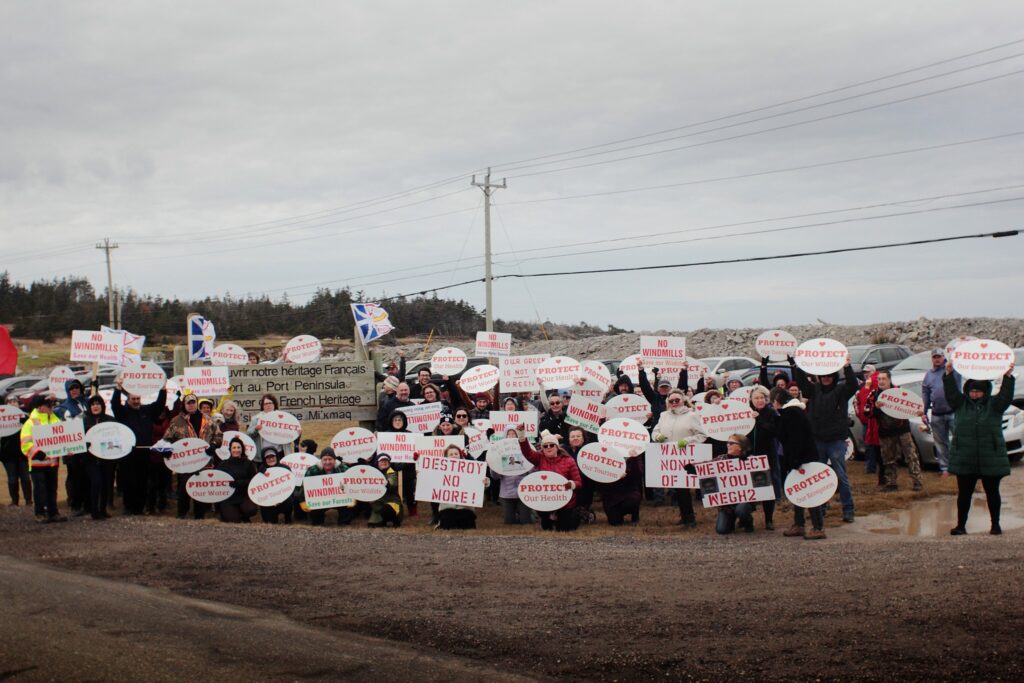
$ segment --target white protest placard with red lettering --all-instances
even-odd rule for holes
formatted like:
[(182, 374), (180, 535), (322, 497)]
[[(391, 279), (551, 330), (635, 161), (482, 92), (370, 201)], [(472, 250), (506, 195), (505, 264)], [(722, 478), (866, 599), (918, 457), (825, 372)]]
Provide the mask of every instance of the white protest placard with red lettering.
[(310, 335), (300, 335), (293, 338), (287, 342), (282, 352), (282, 358), (286, 362), (302, 364), (307, 363), (316, 362), (320, 359), (322, 352), (322, 342), (317, 338)]
[(608, 400), (604, 405), (606, 418), (610, 420), (618, 418), (627, 418), (635, 420), (642, 424), (648, 419), (648, 415), (651, 411), (651, 406), (645, 397), (635, 394), (626, 393), (617, 395)]
[(355, 504), (355, 499), (346, 492), (343, 479), (343, 474), (339, 472), (302, 478), (302, 483), (306, 505), (311, 510), (327, 509), (341, 507), (349, 507)]
[[(635, 386), (639, 380), (639, 368), (638, 361), (640, 354), (634, 354), (623, 359), (618, 367), (618, 371), (628, 377)], [(644, 371), (647, 378), (652, 385), (655, 381), (655, 377), (652, 368), (645, 363), (645, 367)]]
[(249, 363), (248, 352), (242, 347), (236, 344), (230, 343), (226, 343), (214, 347), (211, 359), (212, 364), (216, 366), (235, 366), (246, 365)]
[(535, 467), (523, 456), (518, 439), (510, 439), (496, 441), (491, 443), (487, 452), (486, 461), (489, 468), (493, 471), (503, 476), (516, 476), (528, 472)]
[(880, 393), (876, 400), (876, 406), (888, 415), (897, 419), (912, 419), (925, 409), (923, 399), (913, 391), (899, 388), (891, 388)]
[(286, 455), (280, 460), (281, 464), (292, 472), (294, 484), (297, 487), (301, 485), (302, 480), (309, 468), (319, 465), (320, 461), (318, 457), (312, 454), (303, 452), (297, 452)]
[(626, 472), (626, 462), (627, 456), (621, 451), (615, 448), (597, 443), (591, 443), (584, 446), (577, 455), (577, 464), (581, 474), (598, 483), (611, 483), (623, 478)]
[(224, 460), (230, 458), (230, 442), (237, 438), (242, 441), (245, 457), (250, 460), (254, 460), (257, 455), (255, 441), (250, 437), (246, 433), (234, 430), (230, 430), (223, 433), (222, 445), (216, 449), (216, 453), (219, 459)]
[(537, 471), (529, 474), (521, 481), (518, 487), (519, 500), (532, 509), (542, 512), (549, 512), (561, 509), (572, 499), (573, 492), (568, 486), (569, 480), (559, 473), (548, 471)]
[(331, 440), (331, 446), (334, 450), (336, 457), (348, 464), (356, 464), (360, 459), (367, 460), (377, 451), (377, 440), (374, 433), (364, 428), (358, 427), (350, 427), (338, 431)]
[(730, 436), (734, 434), (745, 435), (752, 431), (756, 422), (756, 418), (748, 403), (725, 399), (716, 404), (701, 403), (695, 406), (701, 425), (701, 431), (709, 437), (719, 441), (727, 441)]
[(49, 392), (55, 395), (57, 398), (62, 400), (67, 398), (67, 394), (65, 388), (65, 382), (76, 378), (75, 373), (68, 367), (64, 366), (60, 366), (53, 369), (48, 376), (48, 384)]
[(198, 396), (221, 396), (229, 393), (231, 388), (228, 368), (224, 366), (203, 366), (199, 367), (188, 367), (184, 369), (183, 379), (185, 388), (190, 390)]
[(477, 458), (485, 452), (489, 445), (486, 431), (482, 431), (470, 426), (465, 426), (463, 430), (466, 440), (466, 450), (472, 458)]
[(510, 356), (511, 350), (512, 335), (509, 333), (500, 333), (494, 332), (478, 331), (476, 334), (476, 340), (475, 355), (491, 358), (497, 358)]
[(798, 346), (797, 340), (793, 335), (783, 330), (775, 329), (763, 332), (756, 340), (755, 347), (758, 357), (767, 358), (771, 361), (785, 361), (788, 357), (793, 356)]
[(525, 411), (491, 411), (489, 415), (492, 431), (503, 436), (510, 429), (517, 430), (521, 424), (525, 426), (525, 436), (529, 439), (535, 439), (538, 435), (539, 412), (532, 410)]
[(250, 481), (248, 492), (249, 500), (261, 507), (270, 507), (280, 504), (290, 497), (294, 491), (296, 484), (291, 470), (282, 466), (269, 467), (265, 472), (256, 474)]
[(649, 434), (642, 424), (629, 418), (617, 418), (606, 421), (600, 428), (598, 434), (598, 439), (601, 444), (610, 446), (620, 450), (630, 457), (634, 457), (644, 450), (650, 441)]
[(416, 440), (419, 436), (413, 433), (395, 432), (378, 432), (376, 435), (378, 452), (389, 454), (392, 463), (413, 463), (416, 450)]
[(708, 365), (695, 359), (689, 359), (687, 382), (688, 388), (695, 390), (702, 376), (708, 375), (711, 371)]
[(127, 367), (120, 374), (123, 390), (129, 394), (133, 394), (142, 397), (156, 396), (167, 384), (166, 372), (160, 366), (150, 361), (142, 361), (135, 365)]
[(536, 373), (537, 368), (550, 357), (550, 353), (501, 357), (499, 361), (499, 369), (500, 373), (499, 390), (504, 393), (514, 393), (526, 391), (535, 392), (538, 388)]
[(78, 362), (95, 363), (111, 365), (120, 365), (122, 357), (124, 335), (120, 332), (110, 332), (83, 330), (72, 330), (70, 360)]
[(581, 363), (580, 376), (586, 383), (596, 388), (600, 388), (606, 391), (612, 386), (612, 378), (607, 366), (603, 362), (594, 360), (588, 360)]
[(168, 469), (179, 474), (186, 474), (198, 471), (209, 463), (210, 457), (207, 452), (209, 445), (206, 441), (193, 437), (188, 437), (177, 441), (173, 444), (171, 454), (164, 461)]
[(670, 380), (678, 377), (679, 373), (687, 362), (686, 349), (686, 339), (682, 337), (660, 336), (653, 336), (641, 335), (640, 340), (640, 356), (644, 362), (645, 368), (652, 368), (657, 367), (662, 377)]
[(486, 462), (468, 459), (429, 456), (425, 457), (421, 456), (417, 462), (417, 479), (415, 497), (416, 501), (443, 503), (476, 507), (482, 507), (484, 502), (484, 487), (486, 476)]
[(440, 402), (435, 402), (431, 403), (422, 403), (418, 405), (397, 408), (406, 415), (408, 422), (407, 427), (410, 433), (421, 434), (432, 431), (438, 424), (441, 418), (443, 406)]
[(544, 388), (552, 390), (570, 388), (575, 384), (580, 374), (581, 368), (579, 361), (567, 356), (557, 356), (546, 360), (537, 367), (536, 372), (537, 379)]
[(208, 469), (191, 476), (186, 484), (186, 492), (192, 499), (202, 503), (215, 504), (227, 500), (234, 492), (234, 478), (228, 473), (222, 470)]
[(457, 374), (463, 370), (467, 364), (467, 359), (466, 355), (462, 350), (455, 347), (445, 347), (435, 352), (431, 358), (431, 373), (447, 376)]
[(476, 419), (471, 422), (472, 426), (478, 430), (486, 432), (486, 431), (491, 429), (491, 420), (482, 418), (480, 419)]
[(754, 386), (742, 386), (729, 393), (727, 397), (728, 401), (739, 403), (745, 407), (749, 407), (749, 402), (750, 396), (754, 389)]
[(838, 478), (832, 468), (826, 464), (818, 462), (810, 462), (802, 465), (799, 469), (791, 471), (787, 476), (784, 483), (783, 489), (788, 500), (794, 505), (805, 508), (817, 507), (826, 503), (830, 500), (838, 488)]
[(453, 445), (457, 446), (460, 450), (464, 448), (465, 440), (463, 436), (459, 435), (416, 435), (416, 452), (421, 458), (425, 456), (430, 457), (442, 457), (447, 447)]
[(98, 458), (106, 460), (115, 460), (128, 455), (136, 445), (136, 438), (134, 432), (126, 426), (120, 423), (112, 421), (97, 423), (86, 432), (85, 438), (89, 452)]
[(846, 346), (840, 342), (830, 338), (817, 338), (806, 341), (799, 345), (794, 353), (795, 364), (808, 374), (815, 375), (826, 375), (840, 371), (845, 364), (849, 354)]
[(87, 447), (83, 421), (80, 417), (56, 423), (36, 425), (33, 429), (32, 436), (33, 445), (49, 458), (57, 458), (86, 452)]
[(342, 482), (347, 494), (355, 500), (363, 502), (373, 502), (384, 496), (387, 491), (387, 478), (378, 468), (367, 465), (357, 465), (348, 469), (342, 476)]
[(0, 437), (9, 436), (19, 432), (22, 427), (22, 419), (26, 414), (17, 407), (10, 405), (0, 405)]
[(262, 413), (257, 416), (256, 423), (260, 435), (263, 440), (275, 445), (281, 445), (294, 442), (301, 432), (301, 425), (298, 419), (290, 413), (283, 411), (276, 411), (268, 413)]
[(763, 455), (752, 455), (746, 459), (732, 458), (696, 463), (694, 467), (702, 495), (702, 502), (705, 507), (715, 507), (743, 503), (751, 503), (776, 499), (770, 476), (768, 458)]
[(1014, 361), (1013, 349), (998, 341), (987, 339), (976, 339), (961, 343), (954, 348), (949, 357), (954, 369), (966, 379), (983, 380), (996, 380), (1003, 376)]
[(699, 487), (698, 477), (686, 471), (686, 467), (696, 463), (710, 461), (712, 457), (712, 445), (702, 443), (688, 443), (681, 447), (676, 442), (649, 443), (645, 450), (645, 485), (652, 488), (674, 488), (695, 489)]
[(591, 433), (597, 433), (599, 429), (599, 423), (603, 416), (603, 406), (599, 401), (574, 392), (566, 407), (565, 423), (570, 425), (579, 427)]
[(476, 366), (466, 371), (458, 381), (459, 385), (464, 392), (471, 395), (475, 393), (485, 392), (489, 390), (497, 384), (499, 379), (499, 370), (496, 366), (485, 364), (484, 365)]
[(947, 360), (951, 360), (951, 355), (954, 349), (961, 344), (969, 341), (973, 341), (978, 338), (970, 335), (962, 335), (952, 339), (946, 344), (944, 349)]

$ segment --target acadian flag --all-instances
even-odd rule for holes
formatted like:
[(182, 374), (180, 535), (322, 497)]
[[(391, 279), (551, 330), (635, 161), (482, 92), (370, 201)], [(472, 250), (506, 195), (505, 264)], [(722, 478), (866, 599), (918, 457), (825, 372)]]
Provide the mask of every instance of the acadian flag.
[(124, 367), (140, 364), (141, 357), (146, 338), (144, 335), (137, 335), (126, 330), (116, 330), (105, 326), (101, 326), (101, 331), (105, 333), (121, 334), (123, 339), (121, 360), (119, 366)]
[(388, 314), (385, 309), (374, 303), (351, 303), (353, 315), (364, 345), (387, 334), (394, 329), (389, 320)]
[(188, 334), (189, 360), (211, 360), (216, 335), (214, 326), (212, 322), (199, 315), (193, 315), (188, 318)]

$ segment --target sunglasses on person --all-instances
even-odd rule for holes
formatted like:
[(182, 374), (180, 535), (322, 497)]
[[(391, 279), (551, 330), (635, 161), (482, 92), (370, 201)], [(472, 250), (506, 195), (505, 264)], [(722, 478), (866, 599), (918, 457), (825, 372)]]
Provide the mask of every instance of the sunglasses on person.
[(463, 413), (459, 413), (455, 415), (455, 419), (468, 419), (468, 414)]
[(682, 402), (682, 399), (678, 398), (672, 398), (667, 400), (667, 403), (672, 404), (678, 404)]
[(563, 402), (559, 401), (551, 401), (550, 404), (552, 406), (561, 406)]
[(553, 449), (557, 447), (555, 444), (542, 444), (542, 449)]

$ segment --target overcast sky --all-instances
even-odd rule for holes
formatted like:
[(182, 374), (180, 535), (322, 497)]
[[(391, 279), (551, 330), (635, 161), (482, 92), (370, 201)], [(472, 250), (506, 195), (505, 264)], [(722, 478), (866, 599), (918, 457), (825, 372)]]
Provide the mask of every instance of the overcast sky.
[[(469, 174), (491, 165), (509, 187), (496, 192), (492, 224), (496, 275), (682, 263), (841, 248), (1024, 227), (1024, 200), (945, 210), (946, 206), (1024, 198), (1024, 135), (839, 164), (823, 163), (1024, 132), (1024, 73), (995, 78), (1024, 68), (1024, 42), (791, 104), (775, 105), (1024, 39), (1024, 4), (1007, 2), (549, 2), (176, 2), (8, 2), (0, 5), (0, 220), (5, 268), (18, 281), (83, 274), (102, 290), (107, 277), (97, 240), (115, 238), (115, 284), (169, 297), (263, 294), (302, 302), (319, 286), (364, 288), (370, 300), (482, 277), (483, 226), (482, 193), (469, 185)], [(926, 317), (1020, 316), (1024, 236), (755, 263), (495, 281), (495, 316), (508, 319), (546, 319), (645, 329), (785, 325), (823, 319), (843, 324)], [(484, 286), (477, 283), (440, 292), (484, 308)], [(720, 236), (838, 220), (843, 222), (758, 235)], [(915, 214), (861, 221), (848, 219), (924, 210)], [(624, 193), (620, 190), (675, 184), (668, 188)], [(938, 90), (946, 92), (873, 107)]]

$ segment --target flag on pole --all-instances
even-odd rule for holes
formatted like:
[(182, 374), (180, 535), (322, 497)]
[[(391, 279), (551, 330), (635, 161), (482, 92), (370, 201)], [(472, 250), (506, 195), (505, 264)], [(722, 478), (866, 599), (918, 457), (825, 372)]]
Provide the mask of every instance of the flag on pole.
[(216, 336), (215, 329), (212, 322), (199, 315), (193, 315), (188, 318), (188, 334), (189, 360), (209, 360), (212, 356), (212, 352)]
[(364, 345), (387, 334), (394, 329), (389, 320), (388, 314), (385, 309), (374, 303), (351, 303), (354, 319)]
[(13, 342), (6, 327), (0, 325), (0, 374), (7, 375), (13, 375), (16, 371), (18, 359), (18, 351), (16, 346)]
[(120, 367), (125, 367), (139, 364), (141, 361), (141, 357), (146, 338), (144, 335), (137, 335), (126, 330), (116, 330), (101, 324), (101, 331), (105, 333), (122, 334), (122, 351), (120, 363)]

